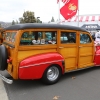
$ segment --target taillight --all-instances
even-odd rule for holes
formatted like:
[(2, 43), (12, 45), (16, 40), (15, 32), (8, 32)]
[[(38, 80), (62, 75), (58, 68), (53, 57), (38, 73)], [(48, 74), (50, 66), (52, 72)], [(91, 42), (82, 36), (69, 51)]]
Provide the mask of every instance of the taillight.
[(8, 60), (7, 58), (7, 63), (11, 63), (12, 61), (12, 59), (10, 57)]

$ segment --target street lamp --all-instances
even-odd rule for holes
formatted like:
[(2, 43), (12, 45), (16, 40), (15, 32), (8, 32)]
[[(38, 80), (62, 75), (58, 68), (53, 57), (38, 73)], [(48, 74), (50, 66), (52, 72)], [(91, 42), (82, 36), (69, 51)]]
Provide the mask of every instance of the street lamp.
[(36, 22), (37, 23), (38, 23), (38, 19), (41, 17), (37, 17)]

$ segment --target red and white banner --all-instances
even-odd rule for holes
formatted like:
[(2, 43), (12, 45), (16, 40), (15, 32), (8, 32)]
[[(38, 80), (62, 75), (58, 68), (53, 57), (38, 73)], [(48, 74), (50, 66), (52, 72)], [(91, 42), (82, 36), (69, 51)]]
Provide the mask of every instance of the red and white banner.
[(57, 3), (61, 1), (61, 2), (66, 3), (67, 3), (71, 0), (57, 0)]
[(78, 8), (78, 0), (57, 0), (57, 4), (59, 2), (63, 2), (64, 4), (60, 9), (60, 13), (66, 20), (70, 19), (74, 16), (76, 15)]
[[(82, 22), (93, 22), (100, 21), (100, 14), (98, 15), (83, 15), (75, 16), (70, 19), (66, 20), (61, 20), (61, 22), (79, 22), (77, 21)], [(78, 19), (78, 17), (79, 17), (79, 18)]]

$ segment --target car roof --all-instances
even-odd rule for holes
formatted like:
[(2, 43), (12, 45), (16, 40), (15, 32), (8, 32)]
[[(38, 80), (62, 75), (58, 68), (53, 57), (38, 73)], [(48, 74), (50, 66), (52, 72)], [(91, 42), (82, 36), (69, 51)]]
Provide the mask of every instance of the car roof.
[(79, 27), (66, 25), (58, 24), (51, 24), (47, 23), (49, 24), (39, 23), (26, 23), (22, 24), (18, 24), (10, 26), (4, 29), (7, 30), (19, 30), (26, 29), (30, 29), (34, 28), (35, 29), (39, 28), (40, 29), (45, 29), (43, 28), (48, 29), (62, 29), (73, 30), (77, 30), (81, 31), (88, 32), (88, 31), (84, 29)]

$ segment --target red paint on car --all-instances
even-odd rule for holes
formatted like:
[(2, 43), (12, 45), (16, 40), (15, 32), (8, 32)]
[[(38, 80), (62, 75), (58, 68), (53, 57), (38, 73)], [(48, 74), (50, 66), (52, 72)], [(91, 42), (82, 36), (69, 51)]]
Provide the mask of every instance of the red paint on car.
[(64, 58), (58, 53), (47, 53), (43, 54), (40, 54), (29, 57), (20, 62), (19, 69), (19, 78), (22, 79), (37, 79), (41, 78), (43, 74), (47, 67), (48, 67), (53, 64), (59, 65), (61, 67), (62, 71), (63, 74), (64, 72), (64, 68), (62, 64), (62, 63), (64, 60)]
[(94, 48), (96, 48), (95, 51), (95, 55), (94, 60), (95, 66), (99, 66), (100, 64), (100, 45), (99, 45)]

